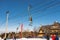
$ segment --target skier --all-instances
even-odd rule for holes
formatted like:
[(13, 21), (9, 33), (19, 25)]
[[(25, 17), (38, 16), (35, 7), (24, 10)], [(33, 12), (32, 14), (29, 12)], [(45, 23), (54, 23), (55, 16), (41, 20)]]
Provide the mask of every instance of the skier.
[(46, 34), (46, 36), (47, 40), (49, 40), (49, 34)]
[(6, 40), (6, 38), (3, 39)]
[(1, 36), (0, 39), (1, 40), (2, 40)]

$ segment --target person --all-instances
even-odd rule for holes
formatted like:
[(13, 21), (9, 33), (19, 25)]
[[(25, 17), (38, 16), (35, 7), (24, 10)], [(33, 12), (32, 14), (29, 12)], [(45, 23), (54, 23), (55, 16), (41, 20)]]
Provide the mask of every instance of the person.
[(1, 36), (0, 39), (1, 40), (2, 40)]
[(16, 35), (13, 35), (13, 40), (16, 40)]
[(46, 36), (47, 40), (49, 40), (49, 35), (47, 33)]
[(58, 33), (56, 33), (56, 40), (59, 40)]
[(3, 39), (6, 40), (6, 38)]
[(52, 34), (52, 40), (56, 40), (56, 35), (54, 34)]

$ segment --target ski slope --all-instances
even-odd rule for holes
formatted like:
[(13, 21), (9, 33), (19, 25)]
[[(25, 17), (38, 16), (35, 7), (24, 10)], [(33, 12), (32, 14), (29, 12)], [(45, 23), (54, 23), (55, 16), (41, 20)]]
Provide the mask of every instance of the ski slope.
[[(46, 38), (22, 38), (20, 39), (15, 39), (18, 40), (46, 40)], [(12, 39), (6, 39), (9, 40), (14, 40)], [(51, 37), (50, 40), (52, 40)], [(0, 39), (0, 40), (4, 40), (2, 39)], [(60, 38), (58, 39), (60, 40)]]
[[(22, 38), (20, 39), (15, 39), (18, 40), (47, 40), (44, 38)], [(9, 40), (14, 40), (12, 39), (6, 39)], [(51, 40), (51, 39), (50, 38), (50, 40)]]

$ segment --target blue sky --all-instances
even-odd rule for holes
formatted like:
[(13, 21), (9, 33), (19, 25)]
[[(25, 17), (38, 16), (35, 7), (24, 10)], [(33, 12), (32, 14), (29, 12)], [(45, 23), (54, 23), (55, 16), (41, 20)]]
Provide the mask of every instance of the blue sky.
[[(9, 31), (15, 31), (18, 26), (19, 28), (19, 24), (23, 23), (22, 24), (24, 25), (24, 29), (31, 29), (31, 30), (35, 27), (39, 27), (41, 23), (43, 25), (51, 24), (55, 21), (56, 21), (60, 22), (60, 0), (29, 0), (29, 1), (28, 3), (28, 0), (0, 0), (0, 31), (2, 31), (2, 29), (5, 30), (6, 24), (5, 25), (6, 21), (6, 11), (9, 10), (9, 15), (8, 28)], [(32, 7), (31, 8), (30, 12), (32, 16), (33, 20), (33, 26), (29, 26), (29, 22), (28, 9), (28, 4), (29, 3), (30, 3)]]

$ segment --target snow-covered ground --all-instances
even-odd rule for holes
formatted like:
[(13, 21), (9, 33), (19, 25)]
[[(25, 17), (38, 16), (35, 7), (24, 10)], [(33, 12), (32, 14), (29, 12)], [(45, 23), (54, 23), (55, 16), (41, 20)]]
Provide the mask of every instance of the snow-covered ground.
[[(44, 38), (22, 38), (20, 39), (15, 39), (18, 40), (47, 40)], [(6, 39), (9, 40), (14, 40), (12, 39)], [(4, 40), (2, 39), (0, 39), (0, 40)]]
[[(22, 38), (20, 39), (15, 39), (18, 40), (47, 40), (44, 38)], [(12, 39), (6, 39), (9, 40), (14, 40)], [(50, 40), (52, 40), (51, 37)], [(58, 39), (60, 40), (60, 38)], [(2, 38), (1, 40), (3, 40)]]
[[(16, 39), (19, 40), (47, 40), (44, 38), (22, 38), (20, 39)], [(12, 39), (6, 39), (9, 40), (14, 40)], [(50, 38), (50, 40), (51, 40), (51, 39)]]

